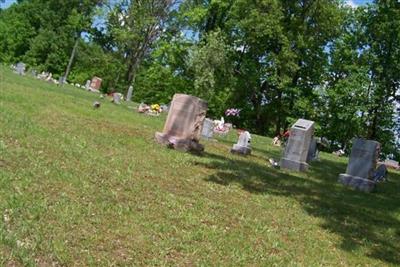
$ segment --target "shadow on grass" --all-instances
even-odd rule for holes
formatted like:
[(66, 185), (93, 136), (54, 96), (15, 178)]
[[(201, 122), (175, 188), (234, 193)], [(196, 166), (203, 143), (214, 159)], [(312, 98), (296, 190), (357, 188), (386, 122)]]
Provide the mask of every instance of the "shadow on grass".
[(209, 153), (204, 153), (203, 157), (211, 159), (210, 163), (196, 162), (204, 167), (217, 170), (217, 173), (208, 177), (207, 181), (223, 185), (234, 183), (241, 185), (244, 190), (256, 194), (269, 194), (286, 196), (296, 199), (310, 215), (325, 219), (322, 227), (343, 237), (341, 248), (347, 251), (353, 251), (360, 247), (366, 248), (366, 256), (394, 264), (400, 264), (400, 220), (393, 215), (400, 210), (400, 195), (398, 191), (400, 187), (400, 175), (393, 172), (389, 173), (389, 181), (378, 185), (377, 193), (363, 193), (346, 188), (337, 182), (339, 173), (345, 172), (346, 164), (324, 159), (318, 162), (313, 162), (307, 175), (300, 175), (268, 167), (239, 157), (232, 159)]

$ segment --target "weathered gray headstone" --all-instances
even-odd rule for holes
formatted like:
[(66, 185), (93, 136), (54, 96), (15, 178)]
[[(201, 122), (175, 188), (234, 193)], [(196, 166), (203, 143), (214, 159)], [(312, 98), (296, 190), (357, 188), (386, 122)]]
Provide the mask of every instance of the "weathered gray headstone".
[(121, 94), (119, 93), (114, 93), (113, 96), (113, 103), (117, 104), (121, 104)]
[(25, 71), (26, 65), (24, 63), (20, 62), (18, 62), (16, 66), (16, 73), (20, 75), (25, 75)]
[(169, 106), (164, 104), (163, 103), (160, 107), (162, 112), (168, 113), (169, 109)]
[(243, 131), (239, 136), (237, 144), (234, 144), (231, 150), (231, 153), (235, 153), (244, 155), (248, 155), (251, 154), (251, 150), (250, 145), (251, 136), (249, 132), (247, 131)]
[(284, 168), (297, 171), (306, 171), (308, 168), (307, 158), (311, 140), (312, 140), (314, 132), (314, 122), (309, 120), (299, 119), (291, 128), (289, 138), (285, 149), (283, 158), (281, 159), (280, 164), (281, 168)]
[(202, 136), (206, 138), (207, 139), (211, 139), (213, 137), (214, 123), (212, 119), (206, 118), (204, 121), (202, 131)]
[(179, 150), (190, 151), (204, 151), (204, 146), (199, 143), (203, 123), (206, 115), (207, 107), (207, 102), (199, 98), (193, 96), (182, 94), (175, 94), (173, 98), (164, 128), (162, 133), (158, 132), (154, 135), (158, 142)]
[(127, 96), (126, 97), (126, 101), (131, 101), (133, 91), (133, 87), (131, 84), (128, 89)]
[(376, 167), (377, 160), (379, 156), (380, 148), (380, 143), (376, 141), (368, 140), (358, 138), (354, 139), (352, 148), (347, 169), (345, 174), (339, 174), (339, 181), (343, 184), (365, 192), (371, 192), (375, 187), (375, 182), (371, 180), (375, 171)]

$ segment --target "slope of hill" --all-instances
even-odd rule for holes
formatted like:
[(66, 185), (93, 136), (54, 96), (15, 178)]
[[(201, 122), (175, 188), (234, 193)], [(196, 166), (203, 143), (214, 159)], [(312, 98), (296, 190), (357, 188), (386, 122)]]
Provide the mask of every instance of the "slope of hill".
[(279, 158), (281, 151), (271, 146), (269, 138), (253, 136), (253, 155), (245, 157), (230, 154), (229, 150), (236, 138), (234, 133), (216, 141), (204, 141), (206, 152), (199, 156), (179, 152), (162, 147), (154, 142), (154, 133), (162, 129), (165, 117), (152, 117), (139, 114), (129, 105), (116, 106), (104, 100), (100, 109), (94, 110), (91, 105), (99, 96), (66, 85), (62, 88), (28, 77), (20, 77), (0, 66), (0, 265), (11, 266), (36, 265), (40, 266), (63, 265), (69, 266), (152, 265), (210, 265), (214, 266), (261, 265), (339, 266), (370, 265), (400, 265), (400, 173), (390, 172), (389, 182), (379, 185), (378, 192), (369, 194), (354, 191), (337, 184), (338, 174), (345, 171), (347, 159), (321, 153), (321, 161), (313, 162), (309, 173), (296, 173), (270, 168), (266, 161), (270, 157)]

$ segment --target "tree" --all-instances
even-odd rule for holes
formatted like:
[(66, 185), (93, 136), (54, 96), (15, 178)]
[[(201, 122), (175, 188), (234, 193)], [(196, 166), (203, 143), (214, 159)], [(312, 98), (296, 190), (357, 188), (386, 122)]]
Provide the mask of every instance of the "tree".
[(138, 70), (143, 60), (149, 53), (154, 42), (159, 38), (163, 31), (174, 1), (172, 0), (150, 0), (124, 1), (117, 2), (109, 16), (108, 25), (110, 31), (115, 41), (117, 49), (124, 58), (127, 66), (126, 79), (128, 86), (132, 85)]

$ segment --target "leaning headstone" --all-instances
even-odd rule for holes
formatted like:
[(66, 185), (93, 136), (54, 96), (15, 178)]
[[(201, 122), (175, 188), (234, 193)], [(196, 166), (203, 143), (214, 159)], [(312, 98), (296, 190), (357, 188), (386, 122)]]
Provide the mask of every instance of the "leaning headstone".
[(380, 143), (376, 141), (368, 140), (358, 138), (353, 141), (353, 144), (346, 172), (345, 174), (339, 174), (339, 181), (343, 184), (364, 192), (371, 192), (375, 187), (376, 183), (372, 180), (376, 167), (376, 165), (380, 150)]
[(199, 98), (193, 96), (182, 94), (175, 94), (173, 98), (164, 128), (162, 133), (158, 132), (155, 135), (156, 140), (160, 143), (179, 150), (188, 151), (204, 151), (204, 146), (199, 143), (203, 123), (206, 115), (207, 107), (207, 102)]
[(231, 153), (235, 153), (244, 155), (248, 155), (251, 154), (251, 150), (250, 145), (251, 136), (249, 132), (247, 131), (242, 131), (239, 137), (237, 144), (234, 144), (231, 150)]
[(317, 159), (318, 155), (317, 143), (317, 139), (316, 138), (312, 138), (310, 144), (307, 157), (307, 162), (311, 162), (313, 160)]
[(97, 77), (93, 77), (90, 84), (90, 89), (94, 90), (95, 91), (99, 91), (101, 86), (102, 80), (101, 78)]
[(202, 136), (207, 139), (209, 139), (213, 138), (214, 124), (213, 120), (206, 118), (204, 121), (202, 131)]
[(16, 73), (20, 75), (25, 75), (25, 71), (26, 65), (24, 63), (20, 62), (18, 62), (16, 66)]
[(131, 84), (128, 89), (127, 96), (126, 97), (126, 101), (131, 101), (133, 91), (133, 87)]
[(298, 171), (306, 171), (308, 168), (307, 158), (310, 145), (314, 132), (314, 122), (309, 120), (299, 119), (291, 128), (289, 138), (285, 149), (283, 158), (281, 159), (280, 164), (281, 168), (283, 168)]

